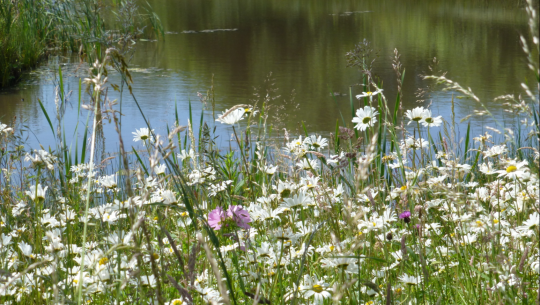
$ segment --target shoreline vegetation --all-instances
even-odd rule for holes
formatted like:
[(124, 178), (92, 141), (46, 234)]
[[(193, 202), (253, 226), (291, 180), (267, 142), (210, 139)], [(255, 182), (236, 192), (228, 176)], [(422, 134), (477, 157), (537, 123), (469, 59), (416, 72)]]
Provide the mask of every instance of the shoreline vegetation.
[[(94, 59), (86, 80), (89, 101), (83, 104), (79, 91), (78, 115), (87, 119), (73, 130), (65, 129), (63, 113), (69, 98), (59, 77), (56, 114), (42, 111), (56, 140), (53, 147), (25, 151), (24, 131), (16, 125), (0, 124), (0, 303), (9, 304), (369, 304), (536, 304), (540, 299), (539, 108), (539, 99), (524, 82), (516, 94), (501, 96), (507, 110), (520, 118), (520, 124), (513, 129), (501, 125), (471, 90), (441, 75), (427, 75), (422, 78), (482, 106), (484, 110), (448, 121), (425, 107), (402, 109), (401, 92), (405, 72), (396, 49), (392, 63), (398, 85), (397, 96), (389, 97), (371, 73), (371, 45), (365, 40), (347, 54), (348, 64), (362, 72), (365, 92), (350, 97), (352, 121), (337, 118), (335, 131), (328, 139), (308, 132), (294, 134), (271, 124), (273, 93), (272, 89), (249, 105), (238, 105), (216, 114), (211, 89), (203, 102), (210, 102), (214, 117), (209, 123), (189, 112), (189, 121), (183, 126), (178, 115), (165, 136), (156, 134), (133, 92), (124, 52), (119, 48), (89, 49)], [(122, 99), (111, 101), (106, 97), (109, 87), (131, 95), (147, 125), (133, 131), (133, 138), (123, 138), (121, 119)], [(521, 38), (525, 55), (538, 87), (538, 14), (531, 0), (526, 3), (531, 36)], [(469, 120), (483, 115), (493, 119), (485, 134), (472, 135), (470, 125), (464, 138), (457, 137), (457, 119)], [(117, 154), (109, 158), (102, 152), (103, 124), (113, 124), (118, 132)], [(226, 151), (215, 145), (216, 128), (225, 128), (231, 135), (231, 145)], [(121, 74), (121, 84), (112, 84), (106, 75), (111, 68)], [(193, 130), (193, 120), (200, 120), (200, 130)], [(72, 135), (74, 143), (65, 141)]]
[[(120, 45), (122, 50), (131, 49), (132, 40), (142, 35), (163, 35), (163, 30), (158, 17), (152, 11), (149, 5), (141, 8), (131, 0), (114, 1), (107, 3), (95, 0), (0, 0), (0, 88), (11, 86), (17, 83), (25, 72), (35, 67), (50, 54), (66, 51), (79, 53), (81, 59), (92, 63), (96, 60), (101, 60), (104, 52), (107, 48)], [(144, 31), (149, 26), (153, 31)]]

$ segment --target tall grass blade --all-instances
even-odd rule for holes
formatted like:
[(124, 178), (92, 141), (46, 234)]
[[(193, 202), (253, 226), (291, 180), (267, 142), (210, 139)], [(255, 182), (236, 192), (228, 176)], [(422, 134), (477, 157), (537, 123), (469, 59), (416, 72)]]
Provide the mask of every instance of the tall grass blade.
[(56, 135), (54, 129), (53, 125), (47, 112), (40, 99), (38, 99), (38, 102), (42, 111), (44, 114), (48, 123), (52, 133), (54, 137)]

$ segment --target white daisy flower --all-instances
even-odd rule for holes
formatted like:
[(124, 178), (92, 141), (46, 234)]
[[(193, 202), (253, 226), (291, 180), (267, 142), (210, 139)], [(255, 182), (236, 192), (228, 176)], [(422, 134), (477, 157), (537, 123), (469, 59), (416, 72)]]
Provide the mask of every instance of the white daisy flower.
[(410, 120), (408, 123), (409, 125), (412, 121), (416, 122), (419, 122), (424, 119), (425, 115), (425, 111), (428, 110), (423, 107), (417, 107), (412, 110), (408, 110), (406, 111), (405, 116)]
[(382, 92), (383, 90), (384, 89), (379, 89), (374, 92), (369, 92), (371, 91), (366, 92), (362, 92), (362, 94), (356, 95), (356, 98), (359, 99), (363, 97), (371, 97), (376, 95)]
[(405, 284), (410, 285), (417, 285), (421, 283), (422, 282), (422, 278), (420, 276), (416, 277), (414, 276), (410, 276), (406, 274), (405, 274), (397, 278)]
[[(140, 129), (133, 132), (132, 133), (134, 136), (134, 142), (150, 140), (151, 134), (150, 130), (147, 128), (140, 128)], [(152, 132), (154, 131), (153, 129)]]
[(443, 121), (442, 120), (442, 116), (433, 117), (431, 112), (429, 109), (425, 109), (423, 115), (422, 120), (419, 122), (425, 127), (437, 127), (441, 125)]
[(365, 130), (369, 127), (373, 127), (377, 120), (376, 116), (379, 114), (374, 107), (366, 106), (362, 109), (358, 109), (356, 112), (356, 117), (352, 118), (352, 122), (356, 124), (355, 128), (361, 131)]

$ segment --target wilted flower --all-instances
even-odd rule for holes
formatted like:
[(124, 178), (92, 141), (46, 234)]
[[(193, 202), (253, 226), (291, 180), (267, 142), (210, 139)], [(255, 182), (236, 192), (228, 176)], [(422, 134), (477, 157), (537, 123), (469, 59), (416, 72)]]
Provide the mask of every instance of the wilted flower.
[(505, 145), (495, 145), (490, 148), (489, 149), (482, 152), (485, 157), (494, 157), (499, 156), (507, 152), (507, 149)]
[(48, 188), (48, 186), (47, 186), (44, 188), (42, 188), (41, 184), (38, 184), (37, 187), (35, 185), (31, 185), (29, 191), (26, 191), (26, 194), (33, 200), (40, 199), (44, 200), (46, 195), (46, 192)]
[(30, 258), (35, 258), (35, 256), (32, 252), (33, 249), (31, 245), (28, 244), (23, 241), (21, 241), (18, 245), (20, 249), (23, 254), (24, 255)]
[(405, 284), (410, 285), (417, 285), (421, 283), (422, 282), (422, 278), (420, 276), (416, 277), (414, 276), (410, 276), (406, 274), (405, 274), (397, 278)]
[(99, 183), (104, 187), (107, 188), (112, 189), (117, 187), (117, 176), (115, 175), (111, 175), (107, 176), (103, 176), (98, 179)]
[(232, 125), (243, 119), (243, 115), (247, 112), (245, 110), (241, 108), (237, 108), (237, 109), (231, 111), (227, 110), (225, 110), (222, 114), (216, 121), (226, 124)]
[(54, 162), (56, 161), (56, 157), (53, 156), (47, 152), (43, 150), (34, 150), (35, 154), (34, 158), (31, 154), (27, 154), (25, 158), (25, 161), (31, 161), (32, 165), (31, 166), (35, 168), (47, 167), (50, 171), (54, 169)]
[(156, 280), (154, 275), (152, 273), (151, 275), (147, 275), (143, 276), (140, 277), (141, 281), (141, 285), (145, 286), (154, 287), (156, 286)]
[(178, 198), (177, 200), (176, 195), (173, 191), (169, 190), (166, 190), (161, 193), (161, 197), (163, 198), (163, 203), (165, 204), (169, 204), (173, 205), (178, 204)]
[(188, 153), (186, 150), (182, 150), (182, 152), (176, 156), (182, 161), (183, 161), (187, 159), (193, 159), (195, 157), (195, 153), (193, 149), (190, 149)]
[(13, 130), (14, 129), (10, 128), (5, 124), (0, 123), (0, 133), (5, 133), (7, 134), (8, 132)]
[(261, 168), (261, 172), (262, 171), (268, 175), (274, 175), (278, 168), (278, 166), (266, 165), (265, 165)]
[(158, 165), (154, 167), (154, 171), (156, 175), (165, 174), (165, 172), (166, 168), (167, 168), (165, 164), (160, 164), (162, 165)]
[(403, 151), (407, 151), (407, 149), (411, 149), (415, 150), (421, 148), (426, 149), (429, 147), (429, 143), (425, 140), (423, 138), (417, 139), (416, 139), (412, 137), (408, 137), (407, 139), (403, 141), (402, 139), (400, 147)]

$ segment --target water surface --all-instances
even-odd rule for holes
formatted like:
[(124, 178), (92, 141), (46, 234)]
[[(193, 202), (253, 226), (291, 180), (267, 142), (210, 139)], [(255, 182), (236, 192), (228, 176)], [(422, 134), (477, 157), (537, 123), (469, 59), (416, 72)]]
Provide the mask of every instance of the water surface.
[[(269, 87), (277, 89), (271, 93), (273, 106), (269, 121), (295, 131), (303, 120), (310, 131), (328, 135), (342, 116), (351, 128), (351, 116), (348, 96), (330, 97), (331, 92), (347, 94), (350, 86), (361, 82), (361, 75), (356, 68), (347, 68), (345, 54), (366, 38), (379, 54), (372, 70), (383, 85), (387, 97), (393, 101), (396, 95), (396, 75), (391, 66), (394, 49), (400, 51), (402, 64), (406, 71), (403, 102), (404, 109), (430, 105), (434, 113), (439, 113), (449, 120), (451, 116), (451, 94), (435, 88), (427, 98), (416, 97), (417, 90), (431, 84), (421, 80), (420, 74), (429, 74), (434, 56), (440, 62), (435, 70), (447, 72), (447, 77), (471, 88), (501, 122), (509, 126), (515, 125), (516, 118), (505, 114), (501, 103), (492, 101), (495, 96), (511, 93), (520, 93), (520, 82), (535, 81), (526, 66), (518, 35), (527, 33), (527, 19), (521, 3), (512, 1), (406, 1), (402, 0), (370, 1), (313, 1), (183, 0), (155, 0), (150, 2), (162, 21), (167, 35), (158, 41), (139, 41), (135, 54), (129, 63), (134, 77), (134, 94), (157, 131), (164, 133), (166, 124), (174, 122), (174, 108), (177, 103), (182, 125), (187, 124), (189, 101), (198, 122), (203, 106), (199, 101), (198, 92), (205, 94), (212, 85), (218, 112), (237, 104), (252, 104), (258, 95), (264, 97)], [(78, 78), (87, 76), (86, 66), (79, 63), (76, 56), (55, 56), (31, 74), (18, 87), (0, 92), (0, 122), (10, 123), (14, 117), (25, 120), (31, 132), (28, 143), (51, 145), (54, 138), (36, 100), (41, 100), (50, 114), (54, 112), (58, 64), (63, 65), (65, 89), (74, 91), (67, 111), (65, 124), (68, 130), (74, 130), (76, 121)], [(123, 136), (131, 140), (131, 132), (145, 125), (130, 96), (123, 95)], [(469, 100), (456, 99), (455, 114), (458, 120), (481, 106)], [(113, 128), (105, 126), (106, 144), (114, 147), (118, 140)], [(472, 121), (478, 133), (487, 125), (495, 126), (491, 119)], [(220, 134), (223, 141), (227, 139), (230, 129), (222, 128)], [(110, 83), (119, 83), (119, 76), (111, 74)], [(353, 95), (365, 90), (353, 85)], [(110, 99), (120, 98), (118, 94), (109, 90)], [(84, 123), (87, 115), (84, 111), (79, 121)], [(228, 29), (228, 31), (203, 31), (210, 29)], [(212, 121), (207, 107), (206, 119)], [(271, 72), (271, 82), (265, 82)], [(83, 102), (89, 98), (83, 93)]]

